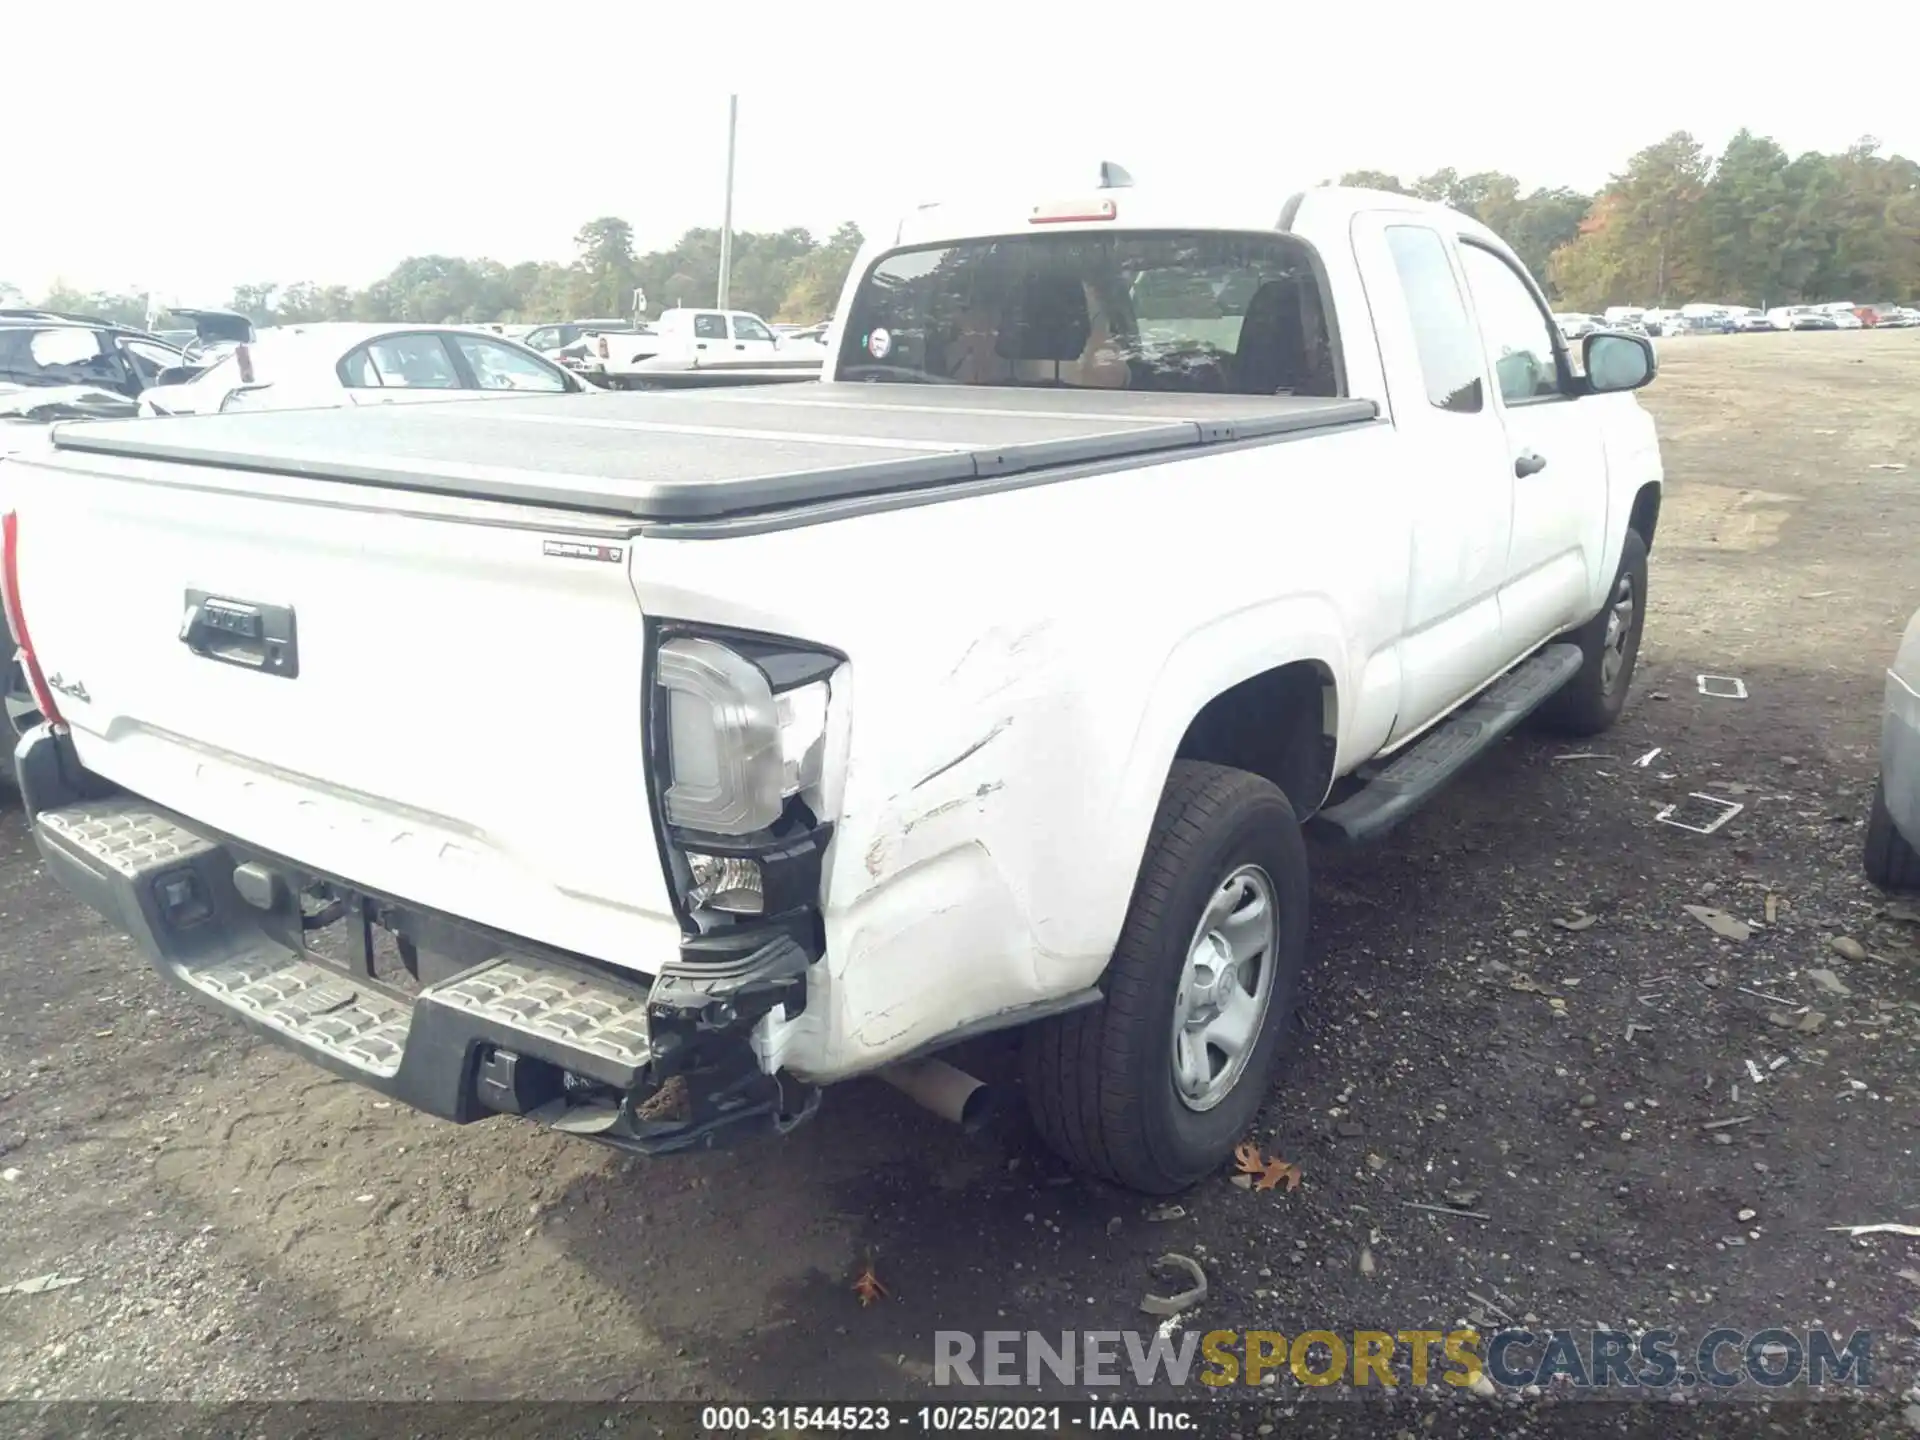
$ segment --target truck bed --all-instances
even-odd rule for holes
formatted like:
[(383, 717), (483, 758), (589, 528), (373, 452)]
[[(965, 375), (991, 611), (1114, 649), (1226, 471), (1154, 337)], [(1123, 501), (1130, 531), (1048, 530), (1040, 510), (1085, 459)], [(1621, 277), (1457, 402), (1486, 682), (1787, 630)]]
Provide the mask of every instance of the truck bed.
[(1044, 467), (1102, 462), (1351, 425), (1374, 420), (1378, 407), (1369, 400), (831, 383), (710, 393), (633, 392), (71, 423), (55, 429), (56, 449), (514, 502), (656, 522), (707, 520), (797, 505), (1013, 475)]

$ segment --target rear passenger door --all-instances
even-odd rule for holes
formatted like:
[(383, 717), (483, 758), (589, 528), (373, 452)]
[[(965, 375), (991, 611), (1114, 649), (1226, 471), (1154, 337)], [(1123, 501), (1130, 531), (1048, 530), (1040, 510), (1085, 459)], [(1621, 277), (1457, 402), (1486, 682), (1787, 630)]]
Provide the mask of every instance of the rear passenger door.
[(1595, 607), (1606, 524), (1607, 474), (1600, 419), (1615, 401), (1633, 402), (1631, 396), (1574, 397), (1567, 388), (1558, 331), (1537, 291), (1507, 257), (1469, 235), (1459, 236), (1459, 252), (1493, 380), (1493, 404), (1501, 420), (1513, 477), (1512, 532), (1500, 602), (1503, 628), (1513, 651), (1527, 650), (1584, 621)]
[(726, 315), (717, 313), (703, 312), (693, 315), (693, 347), (696, 352), (708, 352), (716, 359), (732, 353)]
[(1353, 237), (1385, 370), (1393, 423), (1400, 437), (1413, 534), (1405, 618), (1399, 646), (1401, 702), (1388, 744), (1409, 739), (1498, 674), (1509, 659), (1501, 625), (1499, 593), (1508, 563), (1513, 483), (1504, 435), (1490, 398), (1484, 355), (1449, 238), (1422, 213), (1371, 212), (1355, 217)]

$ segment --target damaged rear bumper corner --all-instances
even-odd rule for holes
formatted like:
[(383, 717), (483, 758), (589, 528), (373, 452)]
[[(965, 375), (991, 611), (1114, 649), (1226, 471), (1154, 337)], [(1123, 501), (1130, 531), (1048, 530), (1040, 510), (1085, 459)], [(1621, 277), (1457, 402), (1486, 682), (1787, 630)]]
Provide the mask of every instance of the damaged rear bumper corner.
[[(262, 911), (259, 881), (274, 865), (139, 798), (123, 795), (83, 797), (70, 781), (84, 773), (60, 752), (62, 738), (43, 727), (21, 742), (19, 757), (35, 840), (51, 875), (134, 938), (163, 977), (201, 1003), (235, 1017), (255, 1033), (325, 1068), (416, 1109), (462, 1124), (498, 1113), (518, 1114), (620, 1149), (649, 1156), (716, 1147), (749, 1134), (790, 1130), (817, 1110), (819, 1089), (761, 1068), (767, 1033), (804, 1009), (809, 953), (787, 934), (723, 966), (691, 966), (668, 956), (653, 979), (599, 968), (586, 961), (504, 941), (488, 957), (410, 993), (350, 969), (288, 943), (285, 910)], [(291, 906), (293, 934), (300, 935), (298, 886), (291, 877), (265, 888)], [(243, 896), (234, 874), (244, 864), (255, 882)], [(355, 897), (364, 926), (375, 902)]]

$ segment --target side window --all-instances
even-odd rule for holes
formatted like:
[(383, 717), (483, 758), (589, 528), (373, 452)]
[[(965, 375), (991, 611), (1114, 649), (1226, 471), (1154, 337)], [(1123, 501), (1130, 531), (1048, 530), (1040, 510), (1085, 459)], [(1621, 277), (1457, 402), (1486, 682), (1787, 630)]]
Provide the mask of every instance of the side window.
[(524, 343), (535, 350), (543, 350), (556, 348), (560, 345), (558, 327), (543, 327), (532, 332), (526, 337)]
[(182, 362), (176, 353), (156, 344), (132, 339), (124, 339), (118, 342), (144, 385), (150, 385), (164, 369), (176, 367)]
[(1508, 404), (1561, 394), (1553, 345), (1553, 322), (1537, 303), (1529, 287), (1503, 258), (1479, 246), (1463, 241), (1461, 251), (1468, 284), (1479, 319), (1487, 356), (1491, 363), (1503, 398)]
[(1458, 413), (1478, 413), (1484, 405), (1483, 365), (1480, 344), (1439, 232), (1421, 226), (1397, 225), (1386, 227), (1386, 239), (1405, 296), (1429, 401), (1437, 408)]
[[(375, 376), (373, 384), (414, 388), (460, 388), (460, 380), (440, 336), (436, 334), (394, 335), (368, 343), (363, 353)], [(370, 382), (349, 379), (347, 383), (364, 385)]]
[(468, 363), (480, 388), (551, 392), (562, 392), (568, 389), (566, 381), (554, 367), (532, 356), (507, 345), (480, 338), (461, 335), (454, 338), (454, 342)]
[(774, 338), (767, 327), (758, 320), (749, 316), (735, 316), (732, 321), (735, 339), (743, 341), (770, 341)]
[(383, 379), (370, 354), (370, 347), (364, 346), (351, 352), (338, 364), (337, 371), (344, 385), (350, 388), (376, 388), (382, 386)]
[(727, 339), (727, 328), (725, 316), (718, 314), (701, 313), (694, 316), (694, 334), (697, 339), (722, 340)]

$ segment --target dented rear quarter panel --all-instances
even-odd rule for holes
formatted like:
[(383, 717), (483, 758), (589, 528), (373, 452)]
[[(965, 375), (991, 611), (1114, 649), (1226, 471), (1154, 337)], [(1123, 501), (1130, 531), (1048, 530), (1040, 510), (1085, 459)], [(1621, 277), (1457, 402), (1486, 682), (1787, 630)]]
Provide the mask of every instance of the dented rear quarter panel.
[[(641, 538), (630, 553), (635, 592), (649, 617), (733, 626), (825, 644), (849, 656), (849, 735), (836, 831), (823, 882), (828, 953), (808, 1004), (808, 1032), (789, 1064), (826, 1080), (884, 1063), (964, 1025), (1095, 984), (1113, 950), (1173, 753), (1193, 717), (1210, 698), (1248, 676), (1297, 659), (1324, 663), (1342, 695), (1372, 697), (1340, 712), (1343, 764), (1376, 750), (1391, 723), (1395, 688), (1379, 682), (1404, 608), (1407, 531), (1391, 428), (1378, 425), (724, 540)], [(1354, 565), (1353, 534), (1384, 564)]]

